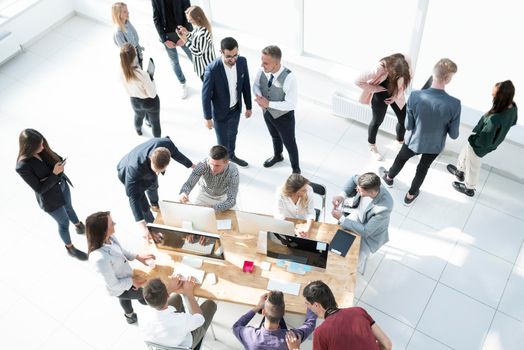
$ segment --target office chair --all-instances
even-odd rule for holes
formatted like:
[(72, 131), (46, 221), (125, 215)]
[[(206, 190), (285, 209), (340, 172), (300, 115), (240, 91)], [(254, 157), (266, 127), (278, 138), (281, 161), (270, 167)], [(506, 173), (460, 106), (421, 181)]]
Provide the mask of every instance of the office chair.
[(324, 185), (316, 183), (310, 182), (310, 186), (312, 187), (314, 193), (318, 195), (322, 198), (322, 204), (321, 208), (323, 208), (320, 210), (316, 208), (315, 209), (316, 215), (316, 219), (317, 223), (319, 221), (320, 213), (321, 210), (323, 211), (323, 220), (325, 223), (325, 218), (326, 214), (325, 210), (326, 204), (326, 188)]

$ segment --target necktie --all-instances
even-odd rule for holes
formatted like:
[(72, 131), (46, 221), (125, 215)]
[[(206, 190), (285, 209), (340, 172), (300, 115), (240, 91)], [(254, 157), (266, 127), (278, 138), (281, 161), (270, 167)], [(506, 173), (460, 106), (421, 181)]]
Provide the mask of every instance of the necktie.
[(273, 80), (274, 76), (273, 74), (270, 74), (270, 78), (268, 82), (268, 87), (269, 89), (272, 85)]

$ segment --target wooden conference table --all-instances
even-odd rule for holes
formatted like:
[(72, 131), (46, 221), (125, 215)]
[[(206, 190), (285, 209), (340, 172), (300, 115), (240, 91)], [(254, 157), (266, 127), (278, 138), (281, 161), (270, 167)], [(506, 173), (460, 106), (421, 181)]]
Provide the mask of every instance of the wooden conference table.
[[(270, 271), (265, 271), (260, 268), (260, 264), (264, 261), (268, 261), (266, 256), (256, 253), (258, 235), (253, 234), (239, 233), (235, 210), (231, 210), (216, 214), (217, 219), (231, 219), (231, 230), (219, 230), (220, 238), (224, 249), (225, 261), (213, 261), (205, 260), (201, 268), (207, 272), (202, 284), (195, 287), (195, 296), (204, 298), (254, 306), (259, 301), (259, 296), (267, 292), (266, 288), (269, 279), (283, 280), (302, 284), (298, 296), (285, 294), (286, 312), (304, 314), (306, 309), (302, 295), (303, 288), (310, 282), (316, 280), (321, 280), (330, 286), (340, 307), (348, 307), (353, 305), (360, 241), (361, 237), (357, 236), (345, 258), (329, 252), (328, 257), (327, 268), (323, 271), (309, 271), (303, 275), (287, 272), (285, 267), (280, 267), (270, 260), (271, 266)], [(158, 249), (152, 244), (147, 248), (156, 255), (156, 266), (152, 269), (139, 263), (133, 264), (134, 270), (134, 275), (145, 279), (160, 278), (166, 283), (173, 272), (175, 265), (180, 263), (182, 256)], [(309, 238), (330, 243), (339, 226), (334, 224), (320, 223), (315, 222)], [(246, 273), (242, 271), (244, 260), (254, 261), (255, 267), (252, 273)], [(208, 273), (215, 273), (217, 280), (216, 284), (211, 284), (208, 278)], [(154, 223), (163, 224), (160, 212), (159, 213)]]

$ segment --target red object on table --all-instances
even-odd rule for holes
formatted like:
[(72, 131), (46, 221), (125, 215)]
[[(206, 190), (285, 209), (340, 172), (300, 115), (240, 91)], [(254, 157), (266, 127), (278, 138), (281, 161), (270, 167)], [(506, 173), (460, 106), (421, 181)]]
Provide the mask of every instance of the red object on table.
[(249, 261), (245, 260), (243, 266), (243, 272), (247, 272), (251, 273), (254, 269), (254, 263), (253, 261)]

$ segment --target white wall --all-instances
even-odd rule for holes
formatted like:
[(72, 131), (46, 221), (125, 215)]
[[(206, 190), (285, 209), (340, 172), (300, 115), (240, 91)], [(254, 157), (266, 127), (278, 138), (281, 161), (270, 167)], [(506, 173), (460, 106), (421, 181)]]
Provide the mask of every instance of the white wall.
[(40, 0), (21, 13), (9, 19), (0, 25), (0, 31), (5, 31), (11, 33), (0, 41), (0, 63), (1, 63), (13, 56), (20, 50), (20, 45), (24, 45), (48, 30), (68, 16), (72, 14), (74, 10), (72, 0)]

